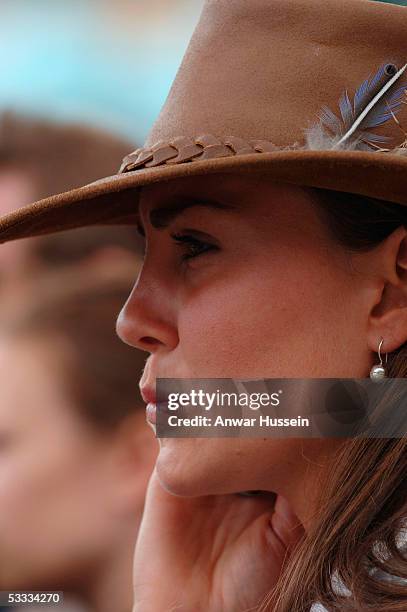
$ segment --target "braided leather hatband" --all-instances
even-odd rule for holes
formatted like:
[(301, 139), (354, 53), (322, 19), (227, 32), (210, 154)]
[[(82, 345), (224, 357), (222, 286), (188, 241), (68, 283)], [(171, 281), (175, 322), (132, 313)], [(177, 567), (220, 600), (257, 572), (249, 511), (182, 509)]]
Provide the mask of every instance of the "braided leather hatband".
[(203, 160), (240, 155), (267, 153), (276, 151), (281, 149), (269, 141), (261, 140), (253, 140), (247, 141), (237, 137), (229, 137), (222, 141), (213, 135), (205, 134), (197, 138), (178, 137), (166, 143), (161, 141), (149, 148), (139, 148), (125, 157), (118, 173), (130, 172), (137, 169), (154, 167), (162, 165), (170, 165)]
[[(125, 157), (119, 170), (121, 174), (144, 168), (150, 168), (163, 165), (172, 165), (189, 162), (241, 155), (268, 153), (285, 150), (306, 149), (307, 145), (302, 147), (298, 143), (285, 147), (279, 147), (269, 141), (263, 140), (247, 140), (237, 137), (229, 137), (222, 140), (208, 133), (196, 138), (180, 137), (175, 138), (169, 142), (160, 141), (150, 148), (139, 148)], [(384, 152), (407, 156), (407, 138), (403, 143), (392, 149), (386, 149), (375, 146), (372, 152)]]

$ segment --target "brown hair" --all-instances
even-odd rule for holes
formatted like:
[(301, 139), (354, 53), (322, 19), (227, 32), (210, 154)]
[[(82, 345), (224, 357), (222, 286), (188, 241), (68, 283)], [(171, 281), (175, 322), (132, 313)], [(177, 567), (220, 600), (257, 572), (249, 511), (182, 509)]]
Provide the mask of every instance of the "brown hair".
[[(400, 535), (405, 537), (407, 522), (407, 438), (378, 439), (356, 439), (345, 442), (339, 450), (328, 482), (324, 483), (317, 522), (305, 536), (292, 555), (276, 588), (260, 609), (276, 612), (309, 612), (313, 603), (320, 602), (329, 612), (359, 611), (404, 612), (407, 608), (407, 558), (400, 546)], [(400, 205), (354, 194), (317, 189), (310, 189), (312, 197), (335, 239), (347, 249), (354, 251), (370, 251), (400, 226), (407, 226), (407, 207)], [(389, 356), (387, 376), (397, 378), (407, 377), (407, 342)], [(387, 413), (392, 410), (392, 401), (382, 397)]]
[[(32, 181), (33, 199), (38, 200), (45, 197), (77, 187), (116, 173), (123, 157), (136, 147), (133, 143), (105, 131), (71, 123), (62, 124), (6, 112), (0, 115), (0, 167), (20, 171)], [(37, 262), (49, 268), (76, 262), (89, 256), (103, 248), (119, 247), (135, 252), (141, 250), (139, 237), (134, 228), (125, 226), (109, 227), (96, 227), (81, 228), (74, 231), (66, 231), (31, 239), (31, 253)]]
[(116, 173), (123, 157), (135, 148), (134, 144), (107, 132), (73, 123), (55, 123), (45, 120), (7, 112), (0, 115), (0, 164), (21, 170), (33, 179), (36, 200), (58, 192), (62, 192), (70, 189)]
[(138, 264), (130, 256), (127, 262), (115, 262), (98, 267), (94, 266), (69, 267), (34, 279), (26, 294), (27, 298), (18, 302), (23, 303), (13, 317), (4, 318), (7, 322), (6, 332), (13, 337), (49, 340), (55, 351), (55, 360), (61, 372), (61, 381), (82, 416), (92, 425), (102, 431), (109, 432), (129, 414), (144, 407), (137, 385), (146, 360), (146, 354), (121, 342), (115, 331), (115, 321), (131, 290)]

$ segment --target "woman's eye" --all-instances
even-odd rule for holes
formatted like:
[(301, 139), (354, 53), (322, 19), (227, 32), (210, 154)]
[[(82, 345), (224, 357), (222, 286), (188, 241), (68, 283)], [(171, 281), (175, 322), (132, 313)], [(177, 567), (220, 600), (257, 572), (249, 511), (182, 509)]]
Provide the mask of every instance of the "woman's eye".
[(214, 245), (197, 238), (189, 234), (172, 234), (171, 236), (177, 245), (183, 249), (182, 260), (184, 261), (190, 259), (195, 258), (201, 255), (210, 251), (218, 250), (218, 247)]

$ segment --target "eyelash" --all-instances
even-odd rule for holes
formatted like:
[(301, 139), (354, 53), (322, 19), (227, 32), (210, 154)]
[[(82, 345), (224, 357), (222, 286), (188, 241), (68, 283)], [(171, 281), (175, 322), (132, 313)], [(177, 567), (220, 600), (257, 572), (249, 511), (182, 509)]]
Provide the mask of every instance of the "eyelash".
[[(217, 250), (217, 247), (214, 245), (203, 241), (189, 234), (176, 233), (178, 234), (171, 234), (171, 236), (178, 246), (182, 248), (192, 249), (188, 252), (184, 253), (181, 257), (182, 260), (185, 261), (192, 259), (211, 251)], [(191, 250), (198, 247), (203, 247), (203, 250), (201, 250), (197, 253)]]

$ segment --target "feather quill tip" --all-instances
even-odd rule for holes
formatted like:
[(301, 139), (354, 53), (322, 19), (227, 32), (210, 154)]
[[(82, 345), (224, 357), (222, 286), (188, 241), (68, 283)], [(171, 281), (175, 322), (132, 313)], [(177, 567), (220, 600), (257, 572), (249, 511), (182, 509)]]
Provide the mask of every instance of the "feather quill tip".
[(309, 150), (330, 150), (334, 149), (339, 150), (356, 150), (373, 151), (375, 150), (364, 142), (355, 139), (344, 142), (339, 147), (337, 146), (341, 138), (340, 135), (332, 136), (323, 126), (321, 122), (313, 125), (305, 130), (305, 145), (304, 149)]

